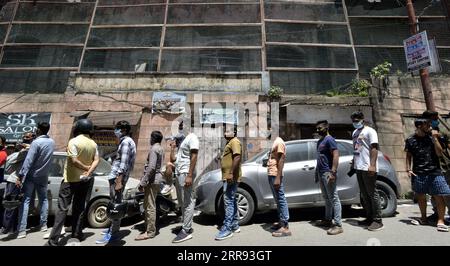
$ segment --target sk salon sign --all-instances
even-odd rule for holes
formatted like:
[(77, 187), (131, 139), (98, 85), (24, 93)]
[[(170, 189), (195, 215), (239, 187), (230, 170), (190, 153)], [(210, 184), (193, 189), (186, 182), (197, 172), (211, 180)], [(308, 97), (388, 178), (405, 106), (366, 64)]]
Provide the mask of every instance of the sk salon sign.
[(50, 122), (51, 118), (51, 113), (0, 113), (0, 134), (6, 137), (7, 142), (16, 142), (22, 139), (23, 133), (31, 131), (31, 132), (35, 132), (38, 122)]

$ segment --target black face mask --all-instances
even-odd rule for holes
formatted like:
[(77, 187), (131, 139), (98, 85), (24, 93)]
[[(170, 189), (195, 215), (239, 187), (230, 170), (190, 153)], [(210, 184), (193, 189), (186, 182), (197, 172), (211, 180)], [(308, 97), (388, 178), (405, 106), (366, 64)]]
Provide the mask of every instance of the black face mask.
[(327, 130), (325, 129), (323, 130), (317, 130), (316, 132), (321, 136), (326, 136), (327, 134)]
[(33, 141), (30, 139), (24, 139), (23, 138), (22, 143), (27, 144), (29, 144)]

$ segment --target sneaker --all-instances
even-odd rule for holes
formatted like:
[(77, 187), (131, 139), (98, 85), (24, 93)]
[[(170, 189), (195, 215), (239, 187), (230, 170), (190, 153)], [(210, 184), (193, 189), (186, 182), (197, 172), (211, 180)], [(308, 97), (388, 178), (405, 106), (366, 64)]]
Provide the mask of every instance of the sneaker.
[(105, 234), (103, 238), (99, 240), (98, 240), (94, 243), (99, 244), (108, 244), (110, 242), (114, 242), (116, 239), (117, 238), (110, 233), (106, 233), (108, 234)]
[(110, 228), (108, 228), (104, 230), (101, 232), (101, 235), (105, 235), (110, 233)]
[(3, 235), (8, 234), (9, 230), (7, 230), (7, 229), (2, 227), (0, 230), (0, 235)]
[(279, 222), (275, 222), (275, 224), (274, 222), (270, 228), (271, 230), (275, 231), (281, 228), (282, 227), (280, 223)]
[(76, 239), (80, 242), (84, 241), (86, 239), (86, 235), (82, 232), (78, 234), (76, 234), (72, 233), (72, 237), (70, 238), (75, 239)]
[(17, 238), (17, 239), (21, 239), (26, 238), (26, 231), (22, 231), (18, 233)]
[(273, 237), (282, 237), (291, 236), (292, 234), (290, 230), (288, 229), (290, 228), (282, 227), (281, 228), (274, 232), (272, 234)]
[(240, 233), (241, 231), (239, 226), (235, 227), (231, 230), (233, 233)]
[(334, 226), (328, 230), (327, 229), (327, 234), (330, 235), (335, 235), (343, 233), (343, 229), (342, 226), (336, 226), (338, 225)]
[(437, 213), (435, 213), (431, 214), (431, 215), (427, 217), (427, 220), (432, 223), (435, 222), (437, 222), (438, 218), (438, 217)]
[(43, 232), (47, 232), (48, 228), (47, 225), (43, 225), (40, 227), (40, 231)]
[(315, 226), (320, 227), (325, 227), (329, 228), (333, 226), (333, 222), (330, 220), (322, 220), (317, 222), (316, 221)]
[(363, 226), (367, 226), (371, 225), (373, 221), (369, 219), (366, 219), (362, 221), (358, 221), (358, 225)]
[(449, 215), (445, 215), (444, 219), (444, 223), (447, 225), (450, 225), (450, 216)]
[(223, 228), (223, 230), (222, 228), (216, 236), (215, 235), (215, 240), (221, 241), (219, 240), (224, 240), (233, 236), (233, 232), (229, 230)]
[(181, 230), (177, 235), (172, 241), (172, 243), (179, 243), (185, 241), (186, 241), (192, 238), (192, 234), (190, 234), (186, 232), (184, 231), (186, 230)]
[[(178, 226), (172, 230), (172, 234), (173, 233), (177, 235), (183, 230), (183, 227), (182, 226)], [(193, 234), (194, 230), (192, 227), (191, 229), (186, 232), (189, 234)]]
[(368, 228), (369, 231), (378, 231), (383, 229), (384, 227), (383, 223), (381, 221), (379, 222), (374, 221)]
[[(47, 233), (43, 235), (43, 239), (49, 239), (51, 232), (47, 232)], [(66, 232), (64, 226), (61, 231), (60, 236), (64, 237), (62, 236), (64, 236)]]
[(58, 243), (53, 241), (48, 241), (43, 245), (46, 246), (58, 246)]

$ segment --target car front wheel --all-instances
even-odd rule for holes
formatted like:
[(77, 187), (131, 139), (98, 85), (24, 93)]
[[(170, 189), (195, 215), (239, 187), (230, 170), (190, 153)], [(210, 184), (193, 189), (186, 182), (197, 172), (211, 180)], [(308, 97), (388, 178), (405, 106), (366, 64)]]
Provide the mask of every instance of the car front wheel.
[(386, 183), (378, 180), (377, 182), (376, 180), (376, 188), (380, 199), (380, 203), (381, 207), (382, 217), (391, 217), (395, 215), (397, 207), (397, 199), (395, 191)]
[[(237, 203), (238, 211), (239, 225), (243, 225), (248, 223), (254, 215), (255, 209), (255, 203), (253, 198), (249, 192), (243, 188), (238, 187), (236, 194)], [(217, 206), (217, 211), (219, 218), (223, 220), (224, 216), (224, 210), (223, 193), (218, 200)]]
[(105, 228), (110, 226), (110, 221), (107, 216), (107, 207), (110, 200), (105, 198), (101, 198), (96, 200), (90, 204), (87, 217), (88, 223), (92, 228)]

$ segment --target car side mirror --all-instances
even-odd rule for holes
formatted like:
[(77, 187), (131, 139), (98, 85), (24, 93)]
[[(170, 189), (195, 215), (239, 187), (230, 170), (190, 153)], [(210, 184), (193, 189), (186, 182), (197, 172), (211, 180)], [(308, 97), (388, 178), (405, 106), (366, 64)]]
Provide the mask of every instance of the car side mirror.
[(268, 158), (266, 158), (262, 160), (262, 165), (263, 167), (267, 167), (268, 163)]

